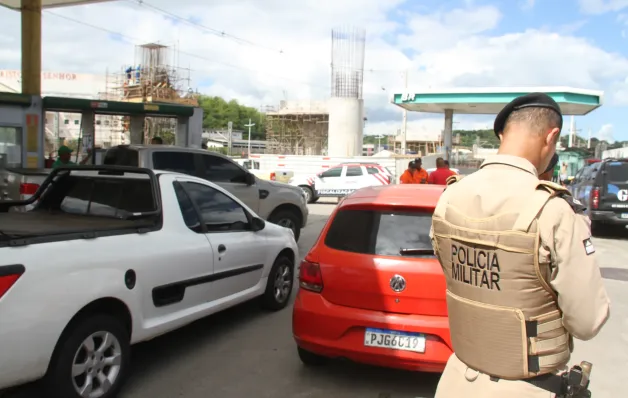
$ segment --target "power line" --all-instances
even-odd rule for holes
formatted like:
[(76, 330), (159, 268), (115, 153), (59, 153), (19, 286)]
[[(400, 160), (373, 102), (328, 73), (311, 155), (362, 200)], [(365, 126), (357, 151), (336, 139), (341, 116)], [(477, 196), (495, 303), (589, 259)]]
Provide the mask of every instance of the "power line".
[[(180, 50), (178, 50), (179, 53), (208, 62), (218, 64), (232, 68), (276, 78), (313, 87), (322, 88), (329, 90), (331, 86), (326, 86), (309, 82), (301, 81), (260, 71), (208, 58), (192, 53)], [(102, 31), (126, 40), (135, 45), (141, 45), (142, 40), (99, 26), (95, 25), (50, 11), (43, 11), (48, 14), (60, 18), (82, 25), (98, 30)]]
[[(231, 40), (241, 45), (246, 45), (266, 50), (280, 55), (296, 57), (302, 61), (305, 57), (293, 55), (281, 49), (272, 48), (228, 33), (224, 31), (204, 25), (200, 23), (181, 16), (153, 5), (143, 0), (127, 0), (128, 2), (144, 7), (173, 19), (180, 21), (216, 36), (225, 39)], [(375, 73), (380, 72), (384, 72), (388, 73), (393, 72), (400, 72), (397, 70), (380, 70), (369, 68), (364, 68), (364, 72)]]
[(273, 48), (260, 44), (251, 41), (228, 33), (224, 31), (209, 27), (178, 15), (151, 4), (143, 0), (127, 0), (128, 2), (136, 4), (142, 7), (146, 7), (169, 17), (183, 22), (206, 31), (209, 33), (222, 38), (231, 40), (237, 43), (261, 48), (267, 50), (281, 54), (283, 54), (283, 50)]

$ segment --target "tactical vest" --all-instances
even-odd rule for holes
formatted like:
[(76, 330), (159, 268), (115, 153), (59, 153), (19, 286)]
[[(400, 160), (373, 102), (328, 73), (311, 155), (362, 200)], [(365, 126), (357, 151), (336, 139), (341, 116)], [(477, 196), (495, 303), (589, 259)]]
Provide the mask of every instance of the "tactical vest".
[[(539, 249), (540, 239), (536, 220), (549, 199), (560, 194), (570, 195), (568, 191), (559, 185), (541, 180), (535, 190), (531, 185), (526, 208), (515, 208), (510, 212), (474, 219), (464, 214), (455, 204), (465, 200), (457, 195), (450, 195), (439, 203), (433, 219), (434, 247), (447, 279), (447, 300), (452, 346), (458, 358), (471, 368), (502, 379), (519, 380), (555, 371), (568, 363), (572, 345), (571, 337), (562, 325), (562, 313), (558, 307), (556, 294), (548, 283), (551, 273), (550, 264), (539, 264)], [(461, 179), (448, 181), (450, 186)]]

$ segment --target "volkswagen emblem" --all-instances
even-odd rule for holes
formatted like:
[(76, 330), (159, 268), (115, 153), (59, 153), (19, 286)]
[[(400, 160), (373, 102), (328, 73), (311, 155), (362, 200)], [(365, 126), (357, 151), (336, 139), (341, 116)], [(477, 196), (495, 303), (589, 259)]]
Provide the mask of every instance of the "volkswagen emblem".
[(400, 275), (396, 274), (391, 278), (390, 282), (390, 286), (394, 292), (402, 292), (406, 287), (406, 280)]

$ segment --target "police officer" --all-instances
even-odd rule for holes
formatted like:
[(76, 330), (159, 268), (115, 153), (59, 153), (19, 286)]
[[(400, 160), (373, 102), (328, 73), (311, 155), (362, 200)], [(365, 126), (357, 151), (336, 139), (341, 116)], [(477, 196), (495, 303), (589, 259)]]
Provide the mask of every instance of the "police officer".
[(582, 213), (583, 207), (573, 200), (567, 190), (556, 184), (538, 179), (538, 170), (546, 170), (554, 154), (562, 126), (562, 116), (558, 104), (544, 93), (533, 93), (513, 99), (495, 118), (494, 131), (501, 141), (498, 154), (484, 162), (478, 171), (447, 186), (434, 212), (431, 234), (433, 244), (447, 280), (447, 301), (453, 351), (438, 385), (436, 398), (549, 397), (565, 394), (565, 379), (557, 375), (565, 370), (573, 347), (572, 339), (589, 340), (596, 336), (609, 317), (609, 301), (596, 260), (588, 220)]

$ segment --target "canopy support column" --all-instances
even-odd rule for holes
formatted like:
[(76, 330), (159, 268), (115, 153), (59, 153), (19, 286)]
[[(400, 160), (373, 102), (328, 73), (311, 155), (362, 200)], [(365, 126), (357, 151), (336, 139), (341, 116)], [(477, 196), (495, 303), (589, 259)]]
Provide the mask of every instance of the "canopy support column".
[(141, 145), (145, 144), (144, 141), (144, 129), (145, 117), (142, 115), (131, 115), (130, 118), (129, 131), (130, 129), (130, 143), (134, 145)]
[(28, 95), (41, 96), (41, 54), (42, 48), (41, 43), (42, 39), (41, 30), (41, 20), (42, 4), (41, 0), (21, 0), (21, 44), (22, 48), (21, 69), (22, 69), (21, 78), (22, 93)]
[(449, 109), (445, 109), (445, 120), (443, 133), (444, 149), (444, 160), (450, 160), (451, 150), (452, 150), (453, 132), (453, 110)]

